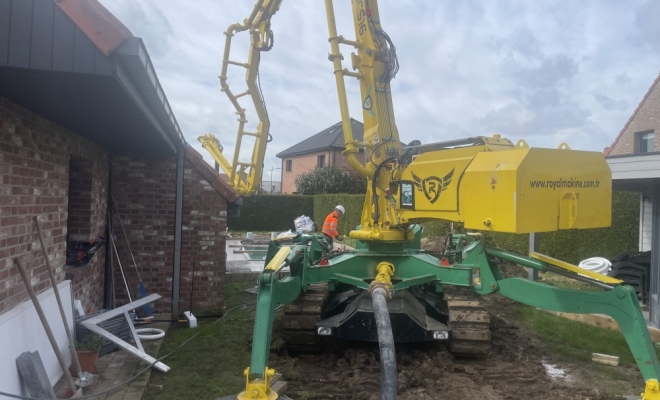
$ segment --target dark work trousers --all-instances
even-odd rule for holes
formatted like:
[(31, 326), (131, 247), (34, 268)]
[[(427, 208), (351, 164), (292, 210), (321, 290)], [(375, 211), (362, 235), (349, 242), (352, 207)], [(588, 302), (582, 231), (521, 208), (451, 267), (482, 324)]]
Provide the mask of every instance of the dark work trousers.
[(324, 233), (323, 235), (325, 239), (329, 245), (330, 249), (334, 248), (333, 247), (333, 238), (328, 235)]

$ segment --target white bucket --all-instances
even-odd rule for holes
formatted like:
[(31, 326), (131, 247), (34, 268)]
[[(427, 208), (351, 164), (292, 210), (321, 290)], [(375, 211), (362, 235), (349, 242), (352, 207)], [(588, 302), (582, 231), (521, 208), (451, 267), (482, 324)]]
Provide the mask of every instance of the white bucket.
[(247, 240), (254, 240), (254, 233), (252, 232), (247, 232), (246, 237)]
[(270, 235), (271, 240), (275, 240), (277, 237), (277, 232), (271, 232)]

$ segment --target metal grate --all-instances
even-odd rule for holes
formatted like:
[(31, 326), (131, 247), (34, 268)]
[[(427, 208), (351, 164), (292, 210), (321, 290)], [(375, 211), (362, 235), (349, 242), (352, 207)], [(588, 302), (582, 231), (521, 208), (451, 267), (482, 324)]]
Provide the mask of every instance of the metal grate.
[[(133, 343), (134, 341), (127, 321), (123, 314), (102, 322), (97, 325), (116, 336), (129, 343)], [(101, 310), (76, 318), (76, 340), (80, 342), (87, 336), (93, 334), (93, 333), (82, 325), (82, 322), (86, 320), (104, 313), (109, 310)], [(102, 356), (118, 349), (119, 347), (114, 343), (104, 338), (104, 344), (99, 353)]]

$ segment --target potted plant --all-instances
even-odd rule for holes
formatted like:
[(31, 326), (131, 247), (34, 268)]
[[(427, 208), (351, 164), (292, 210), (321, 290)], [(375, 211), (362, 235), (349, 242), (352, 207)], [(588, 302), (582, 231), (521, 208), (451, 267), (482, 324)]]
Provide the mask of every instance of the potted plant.
[(76, 351), (77, 355), (82, 371), (96, 374), (96, 365), (98, 358), (100, 349), (102, 348), (105, 342), (103, 338), (96, 334), (91, 334), (84, 337), (82, 341), (75, 343)]

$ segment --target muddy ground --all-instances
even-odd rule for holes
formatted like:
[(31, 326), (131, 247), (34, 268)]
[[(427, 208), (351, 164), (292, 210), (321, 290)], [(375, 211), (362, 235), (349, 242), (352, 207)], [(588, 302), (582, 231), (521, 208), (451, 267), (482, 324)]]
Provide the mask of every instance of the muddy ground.
[[(517, 319), (515, 302), (496, 294), (484, 297), (491, 317), (492, 346), (488, 357), (479, 359), (455, 358), (439, 343), (408, 345), (397, 345), (398, 393), (400, 399), (580, 399), (602, 400), (623, 398), (613, 394), (639, 394), (643, 388), (643, 380), (635, 365), (609, 367), (588, 363), (567, 362), (545, 350), (544, 343), (540, 336)], [(271, 354), (270, 365), (283, 374), (288, 383), (287, 395), (293, 399), (377, 399), (379, 392), (380, 370), (377, 344), (334, 341), (321, 354), (289, 354), (285, 348)], [(526, 275), (526, 270), (516, 266), (507, 266), (505, 275)], [(429, 246), (437, 246), (442, 244), (433, 242)]]
[[(605, 367), (587, 363), (567, 363), (546, 352), (538, 335), (510, 317), (506, 309), (513, 309), (514, 302), (497, 295), (488, 300), (491, 317), (492, 347), (489, 355), (483, 359), (455, 358), (440, 344), (397, 345), (398, 393), (401, 399), (587, 399), (595, 400), (622, 399), (609, 393), (638, 394), (643, 387), (643, 381), (635, 366)], [(336, 341), (321, 354), (289, 354), (285, 349), (271, 356), (271, 365), (284, 374), (289, 385), (288, 396), (294, 399), (308, 398), (347, 399), (378, 399), (380, 377), (378, 345)]]

